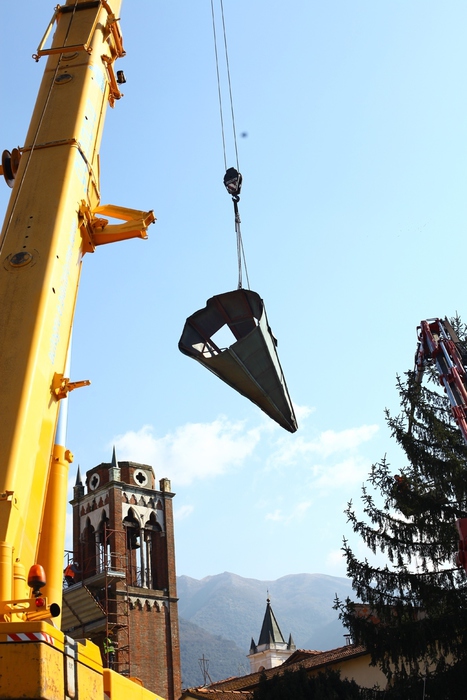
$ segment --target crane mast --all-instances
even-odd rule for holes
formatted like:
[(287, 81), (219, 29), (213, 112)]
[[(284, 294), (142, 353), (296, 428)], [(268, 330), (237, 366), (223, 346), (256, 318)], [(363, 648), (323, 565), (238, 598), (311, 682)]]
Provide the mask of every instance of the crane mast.
[[(0, 686), (0, 698), (38, 697), (47, 700), (69, 697), (94, 698), (105, 692), (114, 696), (155, 697), (108, 670), (103, 671), (98, 648), (88, 642), (66, 657), (67, 643), (59, 629), (68, 469), (73, 456), (57, 433), (60, 405), (72, 390), (90, 382), (71, 382), (66, 367), (83, 256), (103, 244), (135, 237), (147, 238), (146, 228), (155, 220), (152, 212), (100, 204), (99, 151), (106, 110), (122, 96), (113, 63), (125, 54), (118, 19), (122, 0), (112, 0), (112, 6), (105, 0), (69, 0), (57, 7), (34, 58), (47, 58), (44, 73), (24, 146), (11, 152), (3, 152), (2, 172), (12, 190), (0, 239)], [(81, 667), (89, 669), (88, 676), (79, 673)], [(46, 578), (36, 565), (42, 565)], [(126, 681), (132, 690), (120, 685)], [(123, 223), (108, 223), (115, 218)]]

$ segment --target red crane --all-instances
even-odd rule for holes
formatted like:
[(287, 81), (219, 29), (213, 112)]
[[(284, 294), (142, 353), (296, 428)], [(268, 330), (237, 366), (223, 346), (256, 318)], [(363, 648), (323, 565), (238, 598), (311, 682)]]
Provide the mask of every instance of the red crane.
[[(417, 329), (419, 342), (415, 358), (415, 364), (416, 380), (421, 381), (424, 370), (427, 364), (435, 364), (438, 373), (440, 382), (444, 388), (449, 399), (454, 418), (462, 433), (464, 440), (467, 445), (467, 372), (465, 368), (467, 361), (467, 350), (460, 341), (452, 326), (447, 319), (442, 320), (437, 318), (422, 321)], [(459, 548), (456, 558), (456, 563), (467, 571), (467, 518), (461, 518), (456, 520), (456, 525), (459, 535)]]
[(444, 388), (449, 399), (455, 420), (458, 424), (467, 445), (467, 373), (464, 364), (467, 360), (464, 349), (451, 325), (447, 319), (441, 320), (437, 318), (422, 321), (417, 329), (419, 342), (415, 359), (416, 378), (420, 381), (427, 364), (435, 364), (438, 372), (440, 383)]

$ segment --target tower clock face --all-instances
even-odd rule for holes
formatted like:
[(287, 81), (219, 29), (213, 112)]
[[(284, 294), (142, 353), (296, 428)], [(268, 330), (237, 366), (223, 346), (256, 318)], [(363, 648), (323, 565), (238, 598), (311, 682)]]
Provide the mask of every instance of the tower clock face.
[(147, 485), (148, 481), (148, 477), (146, 473), (142, 470), (140, 469), (136, 469), (133, 475), (134, 480), (136, 484), (143, 487)]

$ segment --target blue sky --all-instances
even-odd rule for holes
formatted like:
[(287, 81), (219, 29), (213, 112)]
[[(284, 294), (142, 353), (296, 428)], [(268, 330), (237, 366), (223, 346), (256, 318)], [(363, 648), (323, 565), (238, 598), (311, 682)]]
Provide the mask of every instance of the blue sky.
[[(74, 332), (72, 380), (91, 379), (91, 387), (74, 392), (70, 399), (68, 445), (75, 455), (71, 482), (78, 464), (83, 472), (108, 459), (115, 443), (118, 457), (153, 464), (157, 478), (170, 477), (175, 492), (177, 572), (198, 578), (228, 570), (244, 576), (271, 580), (295, 572), (346, 574), (340, 551), (342, 536), (351, 536), (343, 512), (348, 499), (356, 499), (371, 464), (386, 453), (396, 472), (403, 462), (384, 424), (384, 407), (397, 412), (396, 374), (411, 368), (416, 342), (416, 327), (422, 318), (465, 312), (466, 147), (465, 32), (467, 9), (465, 2), (424, 0), (251, 2), (224, 0), (240, 162), (244, 180), (240, 209), (251, 288), (263, 297), (299, 422), (299, 431), (292, 436), (176, 348), (186, 318), (215, 294), (235, 289), (237, 280), (232, 205), (222, 185), (224, 170), (209, 0), (166, 2), (122, 0), (121, 23), (127, 55), (117, 66), (126, 72), (125, 97), (108, 113), (101, 154), (102, 202), (154, 210), (158, 220), (146, 241), (131, 241), (104, 247), (85, 257)], [(1, 149), (22, 145), (45, 63), (30, 59), (53, 12), (53, 3), (37, 0), (26, 8), (16, 3), (3, 3), (0, 11)], [(235, 165), (232, 139), (227, 138), (228, 165)], [(10, 190), (0, 187), (0, 207), (4, 211)]]

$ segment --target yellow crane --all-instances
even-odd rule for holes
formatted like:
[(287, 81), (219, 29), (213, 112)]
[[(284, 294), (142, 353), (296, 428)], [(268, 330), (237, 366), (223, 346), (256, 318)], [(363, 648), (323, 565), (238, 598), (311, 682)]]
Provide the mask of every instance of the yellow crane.
[(155, 220), (152, 211), (137, 211), (114, 205), (103, 205), (100, 200), (99, 151), (106, 110), (121, 97), (122, 71), (115, 71), (115, 61), (125, 54), (119, 24), (120, 0), (69, 0), (57, 7), (34, 57), (46, 59), (44, 74), (24, 146), (2, 155), (2, 173), (12, 190), (0, 241), (0, 698), (34, 698), (45, 700), (116, 698), (122, 696), (145, 699), (157, 697), (137, 684), (102, 666), (99, 649), (89, 641), (75, 642), (61, 634), (60, 627), (68, 467), (73, 458), (57, 431), (61, 404), (65, 404), (69, 392), (90, 382), (69, 380), (67, 364), (82, 258), (103, 244), (135, 237), (146, 238), (148, 225)]

